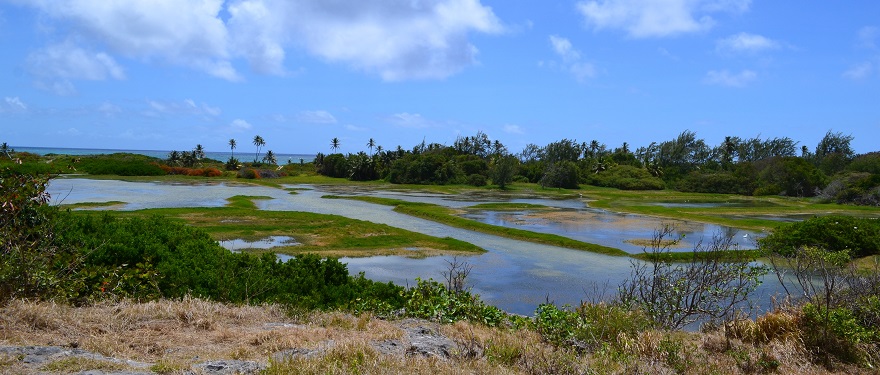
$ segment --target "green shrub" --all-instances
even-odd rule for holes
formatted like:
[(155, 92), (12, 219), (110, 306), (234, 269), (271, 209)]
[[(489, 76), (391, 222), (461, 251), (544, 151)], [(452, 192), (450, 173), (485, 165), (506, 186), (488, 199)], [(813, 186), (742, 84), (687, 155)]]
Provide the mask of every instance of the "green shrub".
[(880, 222), (876, 219), (832, 215), (834, 216), (816, 217), (800, 222), (786, 224), (778, 227), (768, 236), (759, 240), (761, 248), (769, 252), (786, 256), (790, 256), (798, 249), (804, 247), (816, 247), (829, 251), (836, 251), (847, 250), (852, 257), (862, 257), (870, 255), (880, 255)]
[(633, 166), (627, 165), (619, 165), (598, 173), (591, 174), (585, 179), (587, 183), (597, 186), (612, 187), (624, 190), (661, 190), (665, 188), (665, 183), (660, 179), (651, 175), (647, 170)]
[(487, 180), (485, 176), (478, 174), (473, 174), (469, 176), (468, 177), (468, 183), (469, 185), (479, 187), (488, 185), (487, 184)]
[(506, 320), (506, 314), (498, 308), (486, 304), (480, 300), (478, 296), (473, 295), (466, 291), (455, 292), (448, 289), (442, 284), (431, 279), (427, 280), (417, 279), (417, 285), (404, 292), (405, 308), (407, 316), (433, 320), (443, 323), (452, 323), (457, 321), (466, 320), (490, 326), (497, 326)]
[(535, 328), (546, 341), (560, 347), (571, 347), (579, 350), (592, 351), (609, 344), (613, 346), (621, 343), (617, 341), (622, 335), (634, 337), (639, 333), (652, 327), (651, 319), (638, 310), (631, 310), (622, 305), (602, 303), (583, 303), (574, 310), (567, 306), (560, 308), (552, 304), (541, 304), (536, 311), (534, 320)]
[(803, 318), (802, 323), (802, 331), (804, 335), (804, 344), (815, 351), (820, 353), (824, 352), (833, 355), (837, 358), (846, 362), (857, 363), (864, 362), (869, 354), (865, 349), (866, 345), (880, 340), (880, 332), (877, 327), (866, 327), (858, 320), (853, 311), (845, 307), (839, 307), (828, 309), (819, 305), (808, 303), (802, 307)]
[(159, 165), (157, 159), (141, 155), (119, 153), (108, 155), (99, 155), (85, 156), (80, 159), (78, 168), (90, 174), (97, 175), (141, 176), (157, 176), (166, 174)]
[(578, 188), (579, 174), (579, 169), (576, 163), (571, 161), (563, 161), (551, 164), (546, 169), (543, 176), (541, 177), (540, 184), (543, 187), (549, 187), (573, 189)]

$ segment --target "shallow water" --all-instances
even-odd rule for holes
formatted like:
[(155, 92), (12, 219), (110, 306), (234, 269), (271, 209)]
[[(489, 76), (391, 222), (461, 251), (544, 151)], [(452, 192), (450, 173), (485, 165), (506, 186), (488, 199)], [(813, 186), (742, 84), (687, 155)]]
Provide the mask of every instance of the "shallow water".
[[(391, 207), (358, 201), (325, 199), (319, 197), (333, 192), (302, 186), (295, 187), (306, 188), (293, 195), (284, 190), (250, 185), (220, 184), (187, 185), (158, 183), (140, 183), (78, 179), (54, 179), (48, 189), (54, 201), (67, 203), (123, 201), (125, 210), (166, 207), (214, 207), (224, 205), (227, 198), (237, 195), (267, 196), (273, 199), (255, 201), (259, 209), (268, 210), (290, 210), (339, 215), (393, 226), (438, 237), (450, 237), (469, 242), (486, 249), (488, 253), (461, 258), (475, 267), (468, 280), (474, 291), (488, 302), (509, 312), (531, 315), (539, 303), (547, 301), (563, 304), (576, 304), (582, 300), (590, 300), (599, 295), (610, 295), (629, 274), (631, 259), (623, 257), (613, 257), (587, 252), (525, 242), (464, 230), (394, 212)], [(421, 259), (382, 256), (365, 258), (343, 258), (352, 273), (364, 272), (368, 278), (381, 281), (392, 281), (401, 285), (414, 285), (416, 277), (442, 279), (442, 272), (447, 269), (449, 257), (432, 257)], [(595, 216), (597, 227), (614, 225), (616, 218), (596, 214), (595, 210), (585, 208), (580, 200), (560, 201), (545, 199), (524, 199), (511, 201), (577, 209)], [(447, 202), (450, 207), (464, 200), (452, 200), (445, 196), (393, 194), (399, 197)], [(764, 295), (757, 298), (762, 306), (769, 302), (766, 292), (778, 290), (771, 281), (762, 288)], [(641, 231), (652, 233), (654, 227), (647, 224)], [(587, 232), (577, 225), (571, 232)], [(637, 218), (628, 218), (629, 222), (638, 222)]]
[(266, 238), (255, 241), (248, 241), (241, 239), (222, 240), (218, 241), (221, 246), (231, 251), (238, 251), (246, 249), (260, 249), (264, 250), (284, 246), (290, 246), (301, 245), (293, 237), (285, 236), (271, 236)]

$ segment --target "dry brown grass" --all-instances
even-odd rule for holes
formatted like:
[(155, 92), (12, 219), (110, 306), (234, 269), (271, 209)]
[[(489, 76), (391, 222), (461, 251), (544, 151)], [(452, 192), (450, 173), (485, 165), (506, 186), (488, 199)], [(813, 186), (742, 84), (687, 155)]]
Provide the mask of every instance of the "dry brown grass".
[[(793, 327), (795, 316), (782, 311), (767, 314), (754, 322), (747, 321), (714, 332), (700, 333), (670, 332), (651, 330), (628, 336), (623, 334), (589, 353), (557, 348), (544, 342), (536, 331), (525, 329), (491, 328), (465, 322), (441, 326), (426, 322), (384, 321), (368, 315), (355, 316), (339, 312), (310, 312), (292, 316), (279, 306), (234, 306), (191, 298), (179, 300), (142, 303), (127, 302), (105, 303), (84, 307), (74, 307), (46, 302), (12, 301), (0, 308), (0, 346), (44, 345), (80, 348), (114, 358), (150, 363), (155, 373), (178, 373), (188, 370), (195, 364), (210, 360), (248, 360), (270, 365), (266, 373), (339, 374), (355, 373), (378, 374), (451, 374), (474, 373), (511, 374), (753, 374), (770, 373), (793, 374), (871, 373), (868, 369), (838, 365), (832, 371), (813, 363)], [(408, 324), (429, 325), (458, 345), (448, 358), (382, 353), (375, 343), (394, 340), (407, 347), (407, 336), (403, 329)], [(109, 371), (120, 368), (120, 364), (92, 359), (64, 358), (36, 368), (24, 368), (14, 356), (0, 355), (0, 373), (26, 373), (30, 370), (57, 373), (94, 369)], [(295, 348), (320, 354), (312, 356), (295, 356), (276, 361), (270, 360), (275, 353)]]

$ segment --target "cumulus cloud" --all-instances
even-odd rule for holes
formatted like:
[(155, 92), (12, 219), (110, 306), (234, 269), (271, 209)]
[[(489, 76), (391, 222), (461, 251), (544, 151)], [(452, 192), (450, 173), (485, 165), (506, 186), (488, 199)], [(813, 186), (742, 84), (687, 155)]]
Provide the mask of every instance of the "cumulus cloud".
[(93, 43), (100, 43), (113, 53), (130, 58), (148, 61), (156, 60), (193, 67), (223, 79), (234, 80), (240, 79), (231, 64), (227, 29), (219, 14), (223, 6), (223, 0), (210, 0), (188, 1), (166, 0), (97, 1), (87, 0), (35, 0), (21, 3), (37, 8), (50, 19), (60, 21), (66, 33), (78, 39)]
[(303, 111), (297, 114), (296, 119), (300, 122), (314, 124), (333, 124), (337, 123), (337, 119), (330, 113), (326, 111), (322, 110), (318, 110), (314, 111)]
[[(477, 48), (468, 40), (471, 33), (498, 34), (505, 29), (491, 8), (476, 0), (387, 0), (383, 1), (271, 0), (141, 0), (119, 1), (69, 0), (8, 0), (21, 5), (37, 9), (51, 32), (64, 36), (68, 50), (78, 53), (51, 57), (49, 49), (34, 57), (34, 62), (51, 61), (57, 77), (68, 79), (94, 79), (98, 77), (121, 77), (122, 73), (112, 56), (189, 67), (217, 77), (233, 81), (243, 79), (232, 63), (239, 58), (247, 60), (254, 71), (265, 74), (288, 75), (284, 65), (288, 48), (298, 48), (327, 62), (339, 63), (392, 80), (445, 78), (476, 63)], [(89, 70), (64, 69), (64, 62), (75, 58)], [(88, 53), (82, 46), (100, 46), (108, 51), (103, 54)]]
[(592, 78), (596, 75), (596, 69), (592, 64), (581, 61), (581, 55), (580, 51), (576, 50), (567, 38), (551, 35), (549, 38), (553, 51), (562, 59), (562, 63), (558, 66), (572, 74), (579, 82), (585, 82), (587, 79)]
[(712, 70), (707, 73), (704, 79), (704, 83), (709, 84), (730, 87), (736, 87), (738, 88), (746, 86), (757, 79), (757, 75), (754, 71), (748, 70), (744, 70), (738, 73), (732, 73), (727, 70), (722, 70), (718, 71)]
[(780, 43), (760, 35), (752, 34), (742, 32), (716, 41), (716, 51), (722, 54), (757, 53), (768, 50), (776, 49), (780, 47)]
[(278, 70), (284, 57), (283, 45), (289, 43), (302, 47), (311, 54), (331, 62), (340, 62), (361, 70), (378, 74), (385, 80), (396, 80), (447, 77), (476, 62), (477, 49), (467, 39), (470, 32), (499, 33), (504, 29), (490, 7), (481, 4), (479, 0), (440, 0), (412, 1), (404, 0), (343, 2), (339, 1), (307, 0), (292, 2), (281, 0), (244, 0), (228, 7), (232, 16), (229, 25), (238, 45), (247, 41), (247, 46), (241, 47), (254, 68), (271, 71)]
[(748, 11), (751, 0), (591, 0), (578, 2), (576, 6), (578, 11), (585, 19), (587, 25), (597, 30), (604, 29), (620, 29), (626, 31), (633, 38), (663, 37), (706, 30), (714, 26), (716, 21), (708, 14), (722, 12), (729, 12), (736, 13)]
[(67, 79), (100, 80), (113, 79), (120, 80), (125, 78), (125, 73), (112, 57), (102, 52), (90, 52), (71, 43), (67, 42), (46, 47), (30, 54), (27, 59), (28, 70), (34, 75)]

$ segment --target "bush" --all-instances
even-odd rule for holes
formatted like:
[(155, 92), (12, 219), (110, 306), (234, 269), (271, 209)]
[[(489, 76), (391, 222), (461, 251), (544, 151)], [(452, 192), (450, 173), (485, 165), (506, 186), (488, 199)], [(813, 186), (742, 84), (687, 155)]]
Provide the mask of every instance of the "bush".
[(141, 155), (118, 153), (117, 154), (105, 155), (84, 156), (80, 160), (80, 169), (92, 175), (108, 175), (131, 176), (157, 176), (166, 174), (159, 164), (157, 159)]
[[(689, 174), (678, 182), (677, 189), (684, 192), (714, 193), (727, 194), (751, 195), (756, 192), (755, 179), (734, 172), (720, 171), (722, 172), (704, 173), (694, 171)], [(778, 193), (779, 189), (773, 189), (772, 195)], [(758, 193), (765, 193), (761, 189)]]
[(347, 160), (343, 154), (335, 153), (324, 157), (322, 161), (318, 166), (318, 173), (329, 177), (342, 178), (348, 178), (350, 175), (350, 169)]
[(255, 169), (247, 168), (243, 168), (238, 172), (237, 176), (238, 178), (253, 179), (257, 179), (261, 178), (260, 171)]
[(877, 219), (842, 216), (824, 216), (811, 218), (802, 222), (786, 224), (778, 227), (769, 235), (759, 240), (759, 244), (763, 250), (785, 256), (793, 255), (798, 249), (805, 247), (817, 247), (826, 251), (838, 251), (847, 250), (852, 257), (862, 257), (872, 255), (880, 255), (880, 223)]
[[(828, 308), (810, 303), (806, 303), (802, 308), (802, 331), (804, 335), (804, 344), (815, 351), (828, 353), (843, 361), (853, 363), (863, 363), (869, 354), (865, 349), (865, 344), (874, 343), (880, 341), (880, 332), (877, 327), (863, 326), (851, 309), (844, 307)], [(824, 329), (817, 329), (817, 327), (824, 327)]]
[(543, 187), (549, 187), (573, 189), (578, 189), (579, 171), (577, 164), (571, 161), (562, 161), (549, 165), (546, 169), (543, 176), (540, 181), (540, 185)]
[(224, 167), (227, 171), (235, 171), (241, 168), (241, 164), (239, 160), (231, 156), (225, 164)]
[(607, 344), (614, 346), (625, 344), (618, 339), (623, 335), (635, 338), (639, 332), (652, 328), (652, 321), (639, 310), (631, 310), (619, 304), (595, 303), (582, 303), (577, 309), (571, 310), (568, 306), (560, 308), (551, 304), (541, 304), (536, 311), (534, 320), (535, 328), (541, 335), (544, 340), (560, 347), (571, 347), (583, 351), (593, 351)]
[(796, 157), (773, 157), (755, 163), (758, 173), (758, 186), (753, 195), (781, 195), (801, 197), (810, 197), (815, 195), (817, 191), (825, 186), (828, 181), (824, 174), (811, 163), (802, 158)]
[(484, 303), (477, 296), (465, 291), (452, 291), (442, 284), (431, 279), (427, 280), (417, 279), (417, 285), (405, 291), (404, 295), (406, 315), (414, 317), (433, 320), (443, 323), (452, 323), (457, 321), (466, 320), (490, 326), (497, 326), (506, 320), (506, 314), (498, 308)]
[(612, 187), (624, 190), (661, 190), (665, 188), (665, 183), (660, 179), (651, 175), (648, 170), (628, 165), (619, 165), (598, 173), (588, 175), (585, 181), (591, 185), (607, 187)]
[(487, 184), (487, 180), (485, 176), (478, 174), (473, 174), (469, 176), (468, 177), (468, 184), (472, 186), (478, 186), (476, 187), (486, 186)]

